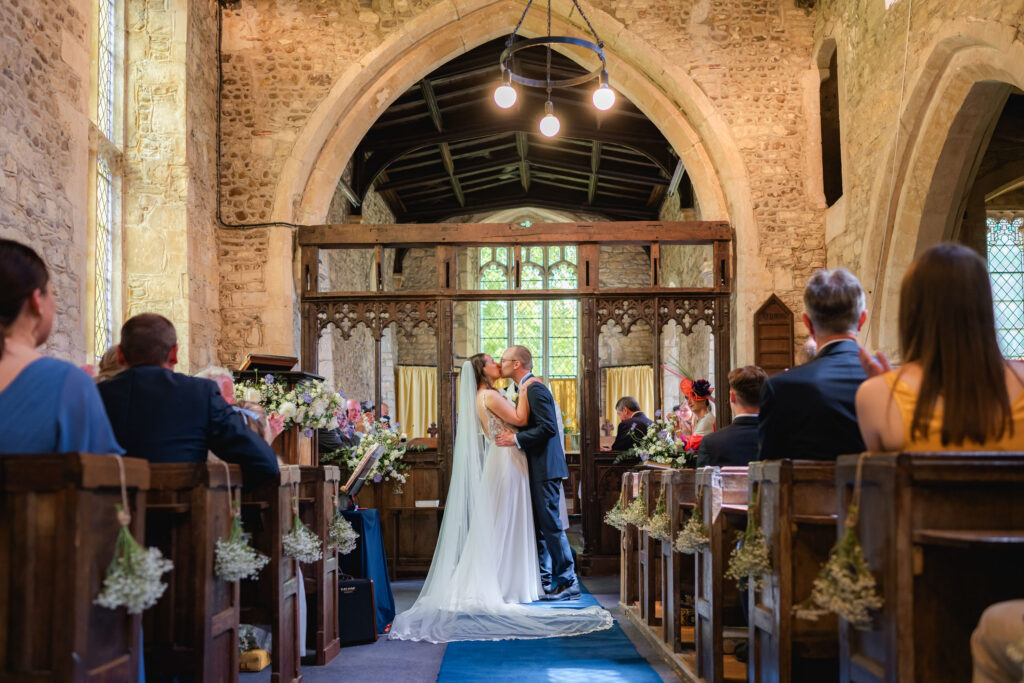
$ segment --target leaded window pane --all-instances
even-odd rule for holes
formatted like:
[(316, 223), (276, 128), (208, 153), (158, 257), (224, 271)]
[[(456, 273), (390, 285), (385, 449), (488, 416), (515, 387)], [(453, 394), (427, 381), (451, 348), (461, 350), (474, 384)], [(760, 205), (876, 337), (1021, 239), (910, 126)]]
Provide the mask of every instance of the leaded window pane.
[(1021, 236), (1021, 230), (1024, 225), (1024, 218), (1008, 219), (987, 219), (987, 255), (994, 302), (997, 336), (1002, 353), (1007, 358), (1024, 358), (1024, 241)]
[(553, 267), (549, 272), (549, 288), (554, 289), (576, 289), (577, 285), (577, 275), (575, 267), (569, 265), (563, 262)]
[(98, 32), (97, 87), (97, 124), (100, 130), (109, 140), (113, 141), (114, 131), (115, 64), (116, 30), (116, 0), (99, 0), (97, 22)]
[(521, 271), (521, 289), (533, 290), (534, 289), (544, 289), (544, 284), (543, 277), (541, 269), (531, 265), (523, 264)]
[(501, 268), (495, 265), (490, 265), (483, 269), (480, 280), (480, 285), (481, 289), (490, 290), (502, 290), (508, 288), (508, 280), (506, 272)]
[(112, 303), (113, 283), (113, 242), (114, 222), (113, 179), (110, 167), (105, 158), (97, 157), (96, 205), (96, 229), (94, 279), (94, 306), (95, 310), (94, 327), (94, 353), (98, 359), (112, 343), (113, 331), (113, 307)]

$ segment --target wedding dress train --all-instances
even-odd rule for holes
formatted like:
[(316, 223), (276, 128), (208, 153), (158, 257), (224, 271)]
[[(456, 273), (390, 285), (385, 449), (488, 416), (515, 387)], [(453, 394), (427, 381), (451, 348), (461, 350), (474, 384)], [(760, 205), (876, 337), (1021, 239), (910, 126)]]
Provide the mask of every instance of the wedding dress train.
[(526, 457), (519, 449), (495, 446), (492, 438), (506, 428), (499, 418), (486, 410), (489, 445), (485, 447), (476, 409), (478, 400), (472, 367), (467, 363), (463, 366), (460, 385), (458, 426), (449, 491), (437, 545), (424, 587), (413, 606), (396, 617), (388, 638), (438, 642), (473, 640), (527, 639), (579, 635), (611, 627), (612, 616), (601, 607), (566, 608), (520, 604), (536, 601), (541, 590)]

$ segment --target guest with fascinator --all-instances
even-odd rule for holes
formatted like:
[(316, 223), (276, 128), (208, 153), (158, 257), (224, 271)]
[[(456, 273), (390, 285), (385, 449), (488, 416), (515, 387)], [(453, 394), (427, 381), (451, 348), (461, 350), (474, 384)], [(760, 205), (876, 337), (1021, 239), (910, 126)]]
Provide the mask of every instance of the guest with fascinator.
[(680, 391), (686, 398), (693, 415), (693, 435), (703, 436), (715, 432), (715, 416), (712, 407), (713, 400), (712, 396), (714, 389), (706, 379), (700, 379), (693, 381), (684, 377), (680, 384)]

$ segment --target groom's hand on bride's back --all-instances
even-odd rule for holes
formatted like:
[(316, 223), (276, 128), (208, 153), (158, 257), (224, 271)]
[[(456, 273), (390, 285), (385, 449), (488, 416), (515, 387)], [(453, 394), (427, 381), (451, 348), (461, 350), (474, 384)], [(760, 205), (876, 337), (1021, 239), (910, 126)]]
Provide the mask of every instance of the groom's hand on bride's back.
[(515, 447), (516, 445), (514, 435), (511, 431), (507, 430), (495, 437), (495, 444), (501, 447)]

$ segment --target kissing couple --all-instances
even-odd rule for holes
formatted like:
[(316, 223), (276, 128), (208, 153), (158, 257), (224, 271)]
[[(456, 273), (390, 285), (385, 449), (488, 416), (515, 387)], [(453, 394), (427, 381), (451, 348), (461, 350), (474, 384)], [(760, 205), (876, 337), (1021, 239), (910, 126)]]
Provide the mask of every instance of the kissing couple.
[[(564, 506), (561, 480), (568, 476), (561, 436), (559, 411), (549, 389), (532, 374), (532, 354), (524, 345), (507, 348), (497, 363), (489, 354), (475, 354), (461, 367), (457, 422), (450, 483), (437, 544), (425, 584), (412, 608), (397, 615), (388, 638), (434, 642), (544, 638), (584, 634), (611, 627), (611, 614), (597, 606), (580, 609), (550, 609), (529, 603), (575, 600), (581, 593), (559, 508)], [(505, 376), (514, 382), (519, 398), (515, 404), (493, 387), (493, 382)]]

